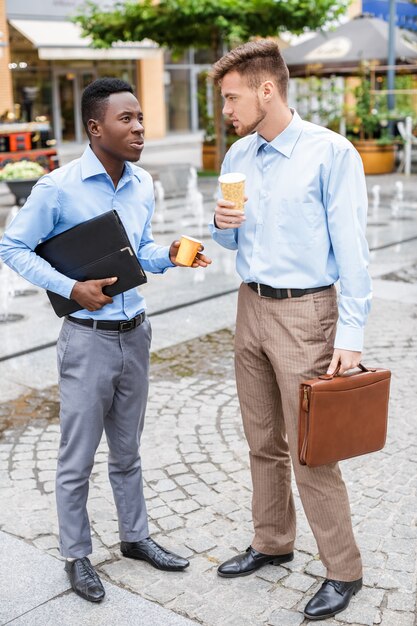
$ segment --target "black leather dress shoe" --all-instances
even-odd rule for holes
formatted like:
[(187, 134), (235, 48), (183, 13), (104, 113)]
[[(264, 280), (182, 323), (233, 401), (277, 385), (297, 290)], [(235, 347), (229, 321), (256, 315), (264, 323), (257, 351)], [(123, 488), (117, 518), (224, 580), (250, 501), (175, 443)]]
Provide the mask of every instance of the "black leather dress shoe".
[(126, 542), (122, 541), (120, 546), (123, 556), (134, 559), (145, 560), (153, 566), (158, 569), (166, 571), (179, 571), (183, 570), (189, 566), (189, 561), (163, 548), (149, 537), (145, 539), (137, 542)]
[(101, 581), (87, 557), (84, 557), (70, 561), (66, 560), (65, 565), (65, 571), (68, 573), (70, 582), (73, 589), (79, 596), (91, 602), (99, 602), (105, 597), (105, 591)]
[(267, 564), (279, 565), (293, 560), (294, 556), (293, 552), (281, 555), (269, 555), (258, 552), (250, 545), (245, 552), (233, 557), (219, 566), (217, 571), (219, 576), (226, 577), (230, 577), (245, 576), (251, 574), (263, 566)]
[(351, 599), (362, 587), (362, 578), (351, 582), (346, 582), (328, 579), (326, 579), (319, 590), (315, 595), (307, 604), (304, 611), (304, 615), (311, 620), (319, 620), (334, 616), (347, 608)]

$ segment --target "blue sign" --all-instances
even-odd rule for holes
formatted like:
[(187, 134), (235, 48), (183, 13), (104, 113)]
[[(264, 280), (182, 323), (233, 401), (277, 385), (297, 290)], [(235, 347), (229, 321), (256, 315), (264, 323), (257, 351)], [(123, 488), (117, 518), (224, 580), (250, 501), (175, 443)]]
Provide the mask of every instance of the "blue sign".
[[(417, 31), (417, 5), (409, 2), (405, 2), (397, 0), (396, 3), (396, 25), (401, 28)], [(387, 22), (389, 22), (389, 0), (363, 0), (362, 7), (362, 12), (370, 14)]]

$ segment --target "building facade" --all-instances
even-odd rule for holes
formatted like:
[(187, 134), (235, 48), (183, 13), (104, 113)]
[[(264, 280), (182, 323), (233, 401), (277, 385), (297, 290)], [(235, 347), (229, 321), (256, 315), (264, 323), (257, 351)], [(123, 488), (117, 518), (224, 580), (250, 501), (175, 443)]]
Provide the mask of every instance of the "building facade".
[[(80, 113), (80, 99), (83, 88), (94, 79), (103, 76), (114, 76), (128, 81), (133, 85), (144, 112), (147, 139), (161, 139), (172, 133), (196, 133), (201, 127), (207, 101), (206, 73), (212, 61), (204, 51), (187, 51), (181, 59), (174, 59), (151, 41), (119, 43), (108, 50), (96, 49), (89, 46), (89, 40), (82, 38), (79, 27), (70, 20), (85, 0), (44, 0), (37, 2), (30, 0), (0, 0), (0, 121), (16, 120), (20, 121), (49, 120), (58, 145), (68, 142), (83, 143), (85, 139)], [(98, 0), (108, 8), (116, 0)]]

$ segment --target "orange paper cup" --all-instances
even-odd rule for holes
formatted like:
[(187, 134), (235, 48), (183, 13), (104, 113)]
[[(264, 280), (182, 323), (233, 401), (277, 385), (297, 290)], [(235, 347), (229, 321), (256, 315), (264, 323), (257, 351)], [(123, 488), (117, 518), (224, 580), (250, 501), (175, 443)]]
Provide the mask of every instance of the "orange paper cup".
[(219, 181), (222, 193), (224, 199), (235, 203), (235, 208), (243, 212), (244, 208), (245, 183), (246, 177), (244, 174), (235, 172), (221, 175), (218, 180)]
[(202, 243), (202, 242), (191, 237), (183, 235), (180, 240), (180, 245), (176, 257), (176, 262), (182, 265), (187, 266), (191, 266), (194, 261)]

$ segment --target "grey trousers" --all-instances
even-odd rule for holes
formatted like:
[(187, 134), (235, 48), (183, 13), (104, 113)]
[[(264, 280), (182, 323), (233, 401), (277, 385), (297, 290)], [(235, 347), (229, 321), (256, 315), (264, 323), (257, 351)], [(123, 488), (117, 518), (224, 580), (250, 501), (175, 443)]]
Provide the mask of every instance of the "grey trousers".
[(124, 541), (138, 541), (148, 536), (147, 512), (144, 498), (139, 446), (147, 403), (151, 333), (150, 323), (148, 318), (134, 330), (123, 333), (93, 329), (65, 320), (58, 340), (57, 351), (61, 407), (60, 412), (61, 435), (56, 480), (56, 493), (61, 554), (66, 557), (80, 558), (92, 552), (91, 532), (87, 510), (89, 479), (94, 463), (94, 457), (104, 429), (109, 447), (108, 470), (118, 514), (120, 539)]

